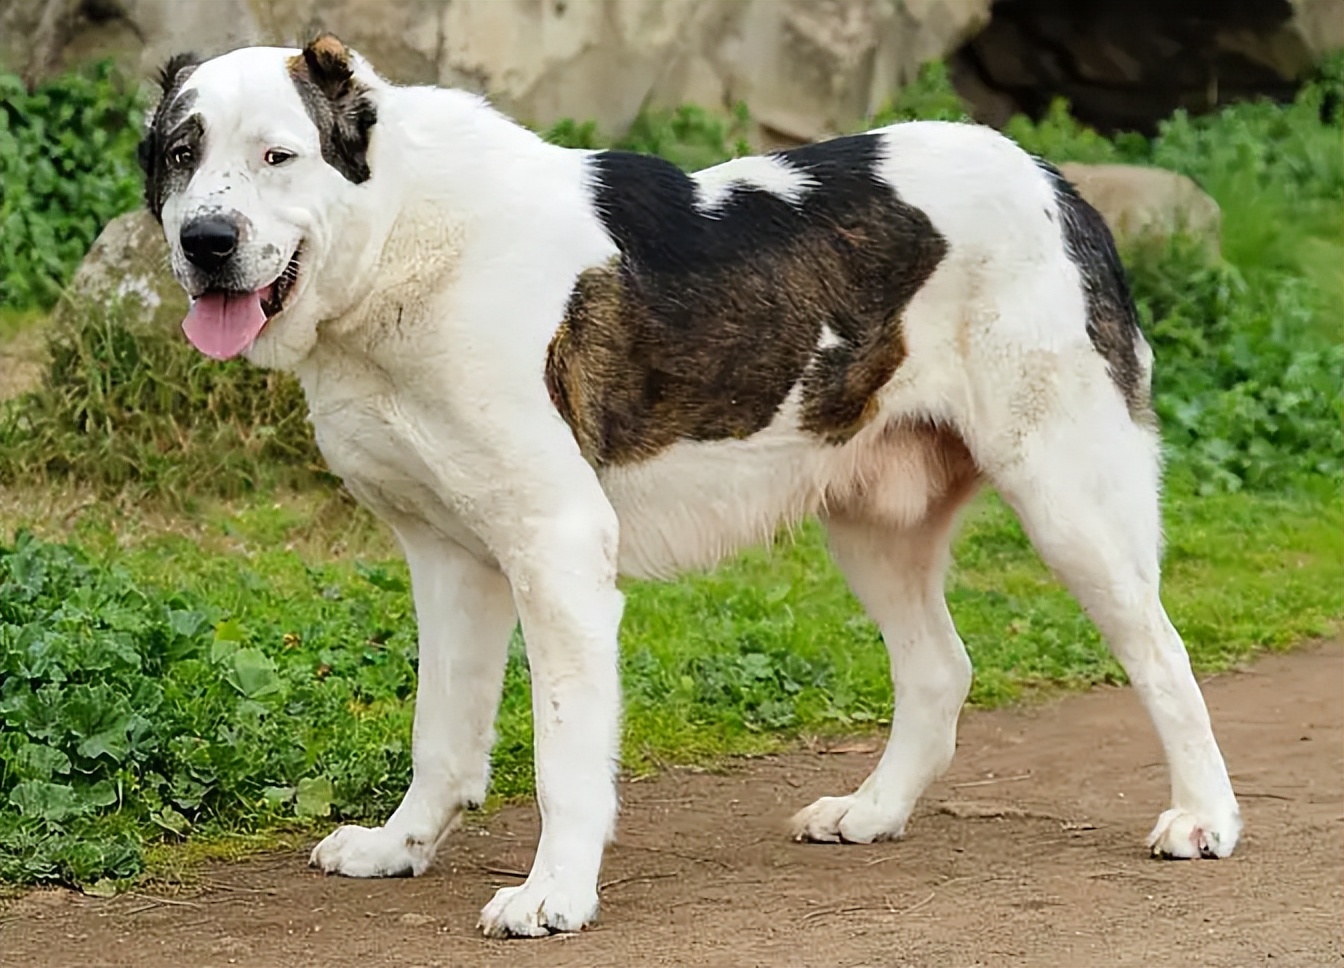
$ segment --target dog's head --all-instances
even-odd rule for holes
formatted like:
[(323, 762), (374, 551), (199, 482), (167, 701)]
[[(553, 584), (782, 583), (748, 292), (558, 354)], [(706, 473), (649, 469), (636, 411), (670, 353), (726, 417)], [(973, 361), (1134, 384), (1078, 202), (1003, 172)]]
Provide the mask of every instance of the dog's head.
[(347, 306), (351, 280), (332, 243), (357, 227), (349, 223), (370, 176), (369, 153), (377, 117), (376, 90), (382, 83), (359, 57), (331, 35), (322, 35), (302, 49), (244, 48), (200, 63), (187, 54), (173, 58), (161, 73), (163, 96), (150, 119), (139, 151), (147, 206), (162, 225), (170, 247), (173, 272), (193, 301), (182, 329), (197, 349), (220, 360), (242, 354), (262, 365), (284, 367), (304, 358), (315, 342), (317, 322)]

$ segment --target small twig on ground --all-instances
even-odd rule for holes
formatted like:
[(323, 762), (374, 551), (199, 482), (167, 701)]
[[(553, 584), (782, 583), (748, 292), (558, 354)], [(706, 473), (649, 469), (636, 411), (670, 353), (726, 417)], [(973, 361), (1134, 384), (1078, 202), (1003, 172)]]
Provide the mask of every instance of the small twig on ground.
[(641, 851), (677, 857), (692, 863), (703, 864), (711, 864), (726, 870), (734, 870), (733, 866), (713, 858), (697, 856), (663, 848), (618, 842), (616, 846), (618, 850), (624, 849)]
[(840, 915), (865, 911), (875, 911), (880, 909), (871, 905), (851, 905), (819, 909), (804, 915), (800, 920), (806, 922), (832, 915)]
[(129, 909), (121, 913), (123, 917), (129, 917), (152, 910), (156, 909), (163, 906), (157, 903), (150, 903)]
[(910, 907), (896, 913), (903, 916), (907, 916), (917, 910), (927, 905), (934, 899), (936, 892), (930, 892), (928, 896)]
[(1272, 799), (1293, 802), (1296, 798), (1284, 795), (1262, 792), (1247, 792), (1239, 789), (1236, 793), (1237, 798), (1255, 798)]
[(637, 882), (643, 882), (671, 878), (679, 875), (675, 872), (666, 872), (662, 873), (623, 876), (599, 884), (599, 891), (605, 891), (611, 888), (625, 884)]
[(844, 742), (832, 746), (816, 748), (816, 752), (820, 755), (829, 755), (868, 754), (877, 752), (877, 744), (864, 742)]
[(694, 802), (696, 798), (688, 796), (682, 797), (641, 799), (640, 804), (682, 804)]
[(205, 889), (240, 893), (274, 896), (280, 892), (275, 889), (261, 889), (248, 887), (210, 879), (205, 879), (201, 882)]
[(938, 802), (935, 807), (936, 812), (960, 819), (1021, 819), (1031, 816), (1026, 809), (1011, 804), (991, 803), (972, 801), (949, 801)]
[(869, 904), (840, 906), (820, 909), (805, 914), (800, 920), (804, 922), (828, 916), (864, 912), (883, 912), (900, 916), (905, 916), (929, 904), (936, 897), (936, 892), (930, 892), (930, 894), (918, 902), (904, 909), (896, 909), (888, 903), (884, 906), (877, 906)]
[(486, 873), (525, 879), (528, 876), (526, 872), (518, 870), (506, 868), (490, 866), (482, 866), (481, 870)]
[(136, 892), (129, 892), (127, 896), (162, 905), (200, 908), (201, 904), (197, 902), (143, 894)]
[(1013, 782), (1028, 779), (1034, 774), (1029, 770), (1023, 773), (1009, 776), (999, 777), (993, 777), (981, 780), (952, 784), (953, 788), (966, 788), (986, 786), (1006, 782)]

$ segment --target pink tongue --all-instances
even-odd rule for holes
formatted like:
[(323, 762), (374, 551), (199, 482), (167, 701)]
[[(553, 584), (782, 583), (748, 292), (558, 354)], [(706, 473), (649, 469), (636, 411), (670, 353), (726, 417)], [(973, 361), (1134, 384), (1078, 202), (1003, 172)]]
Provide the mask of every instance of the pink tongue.
[(199, 351), (217, 360), (225, 360), (240, 354), (252, 344), (265, 325), (267, 320), (261, 305), (261, 296), (265, 289), (250, 293), (206, 293), (194, 301), (182, 325), (184, 333)]

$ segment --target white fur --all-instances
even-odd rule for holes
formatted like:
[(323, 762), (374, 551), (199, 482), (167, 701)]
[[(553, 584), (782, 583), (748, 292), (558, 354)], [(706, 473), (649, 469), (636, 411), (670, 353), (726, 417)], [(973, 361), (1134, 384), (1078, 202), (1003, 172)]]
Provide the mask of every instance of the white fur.
[[(487, 935), (532, 935), (581, 928), (596, 915), (598, 866), (615, 821), (619, 720), (617, 572), (656, 577), (711, 563), (811, 513), (825, 517), (839, 565), (881, 629), (891, 654), (896, 696), (892, 742), (872, 776), (852, 795), (817, 801), (794, 820), (799, 837), (864, 841), (900, 835), (919, 795), (950, 761), (971, 668), (942, 596), (955, 513), (970, 491), (950, 492), (937, 450), (911, 427), (945, 425), (1022, 518), (1033, 541), (1103, 629), (1155, 721), (1172, 769), (1173, 805), (1154, 832), (1154, 849), (1177, 855), (1230, 852), (1240, 831), (1235, 800), (1182, 646), (1158, 599), (1158, 451), (1154, 433), (1134, 423), (1085, 331), (1081, 279), (1062, 248), (1051, 184), (1019, 149), (987, 128), (923, 122), (887, 128), (884, 173), (904, 201), (923, 210), (950, 245), (948, 254), (905, 312), (906, 359), (879, 397), (879, 416), (843, 447), (828, 445), (799, 428), (797, 390), (767, 428), (745, 440), (678, 443), (646, 461), (596, 472), (584, 459), (541, 380), (547, 349), (578, 273), (618, 254), (585, 194), (585, 154), (551, 147), (462, 92), (388, 86), (361, 63), (357, 78), (374, 90), (378, 113), (366, 184), (352, 186), (315, 157), (316, 135), (283, 71), (291, 50), (230, 53), (192, 75), (211, 146), (196, 181), (164, 209), (168, 239), (200, 206), (228, 203), (250, 218), (258, 243), (283, 251), (303, 238), (304, 262), (293, 296), (248, 353), (256, 363), (293, 370), (304, 384), (322, 453), (354, 494), (396, 529), (411, 569), (422, 646), (412, 785), (384, 828), (341, 827), (312, 852), (317, 867), (356, 877), (423, 871), (464, 805), (481, 800), (507, 640), (516, 617), (521, 621), (531, 662), (542, 839), (527, 882), (499, 892), (480, 917)], [(775, 158), (737, 160), (698, 175), (700, 206), (711, 211), (734, 185), (754, 185), (798, 203), (811, 180)], [(283, 178), (259, 168), (258, 154), (274, 143), (303, 152)]]
[(779, 197), (792, 205), (797, 205), (816, 182), (811, 176), (777, 157), (768, 155), (740, 157), (697, 173), (697, 206), (701, 211), (712, 213), (727, 199), (734, 188), (744, 187), (766, 191)]

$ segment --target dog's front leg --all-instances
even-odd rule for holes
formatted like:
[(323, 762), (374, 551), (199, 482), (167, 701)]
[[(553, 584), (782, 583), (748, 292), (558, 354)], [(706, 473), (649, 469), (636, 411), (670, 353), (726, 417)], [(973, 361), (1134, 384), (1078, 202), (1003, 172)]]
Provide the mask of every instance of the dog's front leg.
[(310, 863), (326, 872), (355, 877), (409, 876), (421, 874), (431, 863), (441, 839), (451, 829), (464, 807), (479, 804), (485, 796), (494, 721), (500, 695), (509, 639), (517, 621), (509, 582), (499, 570), (426, 528), (407, 522), (395, 528), (409, 565), (419, 632), (418, 686), (413, 727), (413, 779), (404, 799), (383, 827), (340, 826), (313, 850)]
[(501, 557), (511, 582), (526, 641), (532, 679), (537, 794), (543, 827), (533, 868), (523, 885), (501, 889), (482, 912), (480, 926), (488, 936), (538, 936), (557, 931), (577, 931), (593, 920), (598, 909), (597, 884), (603, 850), (613, 828), (617, 806), (614, 778), (619, 748), (620, 704), (617, 639), (623, 600), (616, 587), (617, 519), (590, 471), (586, 480), (566, 482), (559, 505), (516, 527)]

